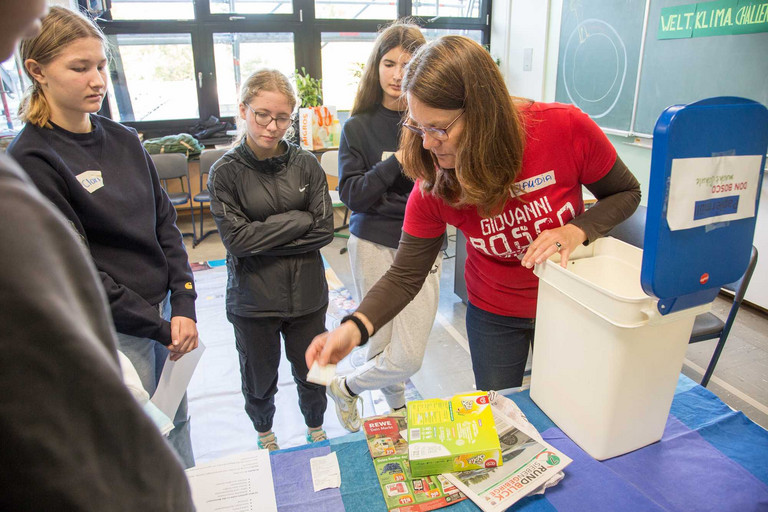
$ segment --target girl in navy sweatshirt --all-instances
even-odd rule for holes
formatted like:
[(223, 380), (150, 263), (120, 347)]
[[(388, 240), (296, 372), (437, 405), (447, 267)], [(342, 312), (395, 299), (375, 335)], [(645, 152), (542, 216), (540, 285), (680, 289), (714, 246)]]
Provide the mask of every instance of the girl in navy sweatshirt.
[[(63, 213), (89, 250), (98, 271), (109, 303), (121, 351), (132, 361), (149, 395), (153, 395), (166, 358), (177, 359), (197, 347), (198, 341), (194, 303), (196, 298), (194, 283), (181, 235), (175, 224), (176, 213), (161, 185), (149, 155), (145, 152), (134, 130), (97, 115), (106, 91), (106, 40), (96, 25), (80, 13), (54, 6), (44, 19), (41, 34), (23, 42), (20, 49), (26, 72), (34, 85), (21, 108), (21, 116), (27, 124), (7, 150), (26, 170), (39, 190)], [(187, 467), (194, 466), (185, 396), (176, 414), (170, 440)]]
[[(418, 26), (396, 22), (384, 30), (378, 37), (361, 79), (351, 114), (342, 131), (339, 151), (340, 197), (351, 211), (348, 248), (357, 298), (362, 298), (391, 265), (400, 239), (407, 201), (414, 182), (403, 174), (398, 146), (403, 113), (406, 103), (400, 88), (404, 68), (411, 56), (426, 41)], [(357, 408), (358, 394), (366, 390), (381, 389), (390, 408), (396, 410), (405, 407), (404, 381), (419, 370), (438, 305), (440, 271), (442, 256), (438, 256), (423, 288), (406, 309), (373, 336), (367, 349), (369, 362), (345, 377), (337, 377), (329, 387), (329, 394), (334, 399), (339, 420), (349, 431), (356, 431), (361, 427)]]

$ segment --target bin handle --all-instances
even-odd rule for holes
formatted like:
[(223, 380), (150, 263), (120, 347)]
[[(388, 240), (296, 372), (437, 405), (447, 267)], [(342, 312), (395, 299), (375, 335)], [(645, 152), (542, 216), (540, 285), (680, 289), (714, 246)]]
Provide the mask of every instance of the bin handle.
[(641, 313), (646, 317), (644, 323), (643, 321), (643, 325), (647, 324), (658, 315), (654, 308), (646, 307), (645, 308), (641, 308)]

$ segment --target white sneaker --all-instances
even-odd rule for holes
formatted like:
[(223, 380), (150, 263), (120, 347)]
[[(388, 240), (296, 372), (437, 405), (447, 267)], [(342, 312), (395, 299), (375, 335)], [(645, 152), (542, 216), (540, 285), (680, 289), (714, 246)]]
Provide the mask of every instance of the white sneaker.
[(362, 402), (360, 396), (350, 396), (347, 391), (343, 376), (336, 376), (327, 388), (328, 395), (333, 399), (338, 419), (343, 427), (350, 432), (356, 432), (360, 430), (361, 426), (361, 421), (357, 406), (358, 401)]

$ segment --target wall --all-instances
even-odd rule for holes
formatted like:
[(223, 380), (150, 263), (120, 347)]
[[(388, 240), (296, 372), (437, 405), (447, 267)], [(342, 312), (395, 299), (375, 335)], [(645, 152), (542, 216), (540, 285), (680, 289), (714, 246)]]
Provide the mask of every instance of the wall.
[(494, 2), (493, 7), (491, 33), (491, 55), (501, 60), (500, 68), (506, 80), (510, 94), (537, 100), (542, 100), (545, 72), (549, 2), (540, 0), (511, 0), (507, 2)]

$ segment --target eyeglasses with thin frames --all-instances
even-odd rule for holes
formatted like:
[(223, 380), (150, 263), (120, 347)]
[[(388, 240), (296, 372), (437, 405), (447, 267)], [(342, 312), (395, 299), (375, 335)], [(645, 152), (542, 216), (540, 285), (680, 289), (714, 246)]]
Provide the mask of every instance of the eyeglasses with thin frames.
[(423, 138), (424, 138), (427, 133), (435, 139), (443, 142), (449, 138), (448, 131), (452, 126), (464, 113), (463, 109), (460, 114), (444, 128), (432, 128), (434, 127), (425, 128), (405, 123), (402, 125), (405, 127)]
[(248, 104), (244, 102), (243, 104), (253, 113), (255, 122), (262, 127), (267, 127), (274, 121), (278, 129), (284, 130), (291, 126), (294, 117), (272, 117), (271, 115), (264, 112), (260, 112), (255, 110)]

